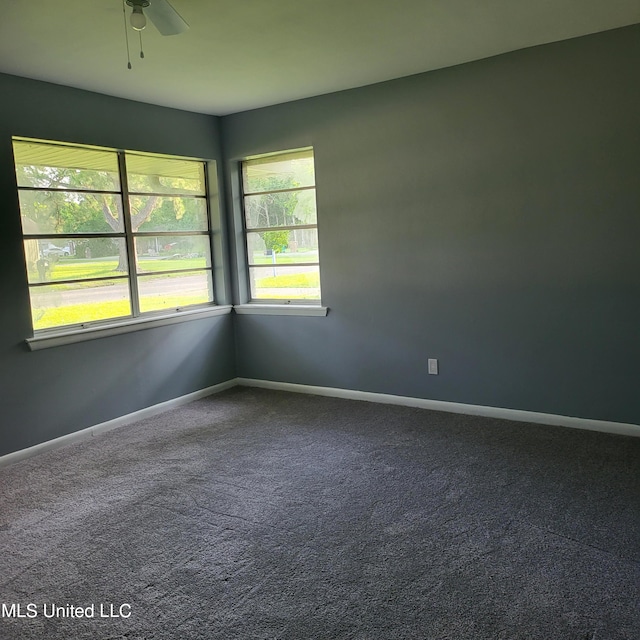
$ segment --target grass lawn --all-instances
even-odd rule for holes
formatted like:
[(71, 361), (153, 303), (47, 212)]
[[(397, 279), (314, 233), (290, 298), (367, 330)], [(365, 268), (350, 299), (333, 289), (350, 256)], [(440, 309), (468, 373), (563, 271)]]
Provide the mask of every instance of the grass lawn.
[[(93, 302), (40, 309), (33, 309), (33, 320), (34, 330), (40, 330), (55, 327), (121, 318), (131, 316), (131, 310), (129, 300), (116, 300), (112, 301)], [(158, 296), (146, 296), (141, 299), (141, 312), (158, 311), (164, 309), (171, 309), (209, 302), (206, 295), (192, 294), (190, 295)]]
[(61, 259), (52, 264), (47, 279), (49, 281), (58, 281), (62, 280), (124, 275), (116, 271), (118, 264), (118, 257), (91, 260)]
[(305, 273), (290, 274), (260, 278), (256, 278), (256, 288), (315, 288), (319, 287), (319, 274), (316, 272), (309, 272)]
[(181, 269), (199, 269), (207, 267), (206, 259), (203, 257), (199, 258), (160, 259), (142, 259), (138, 260), (138, 268), (140, 273), (160, 271), (165, 271)]
[(88, 303), (55, 307), (44, 309), (33, 309), (33, 322), (34, 330), (40, 330), (55, 327), (84, 323), (129, 316), (131, 312), (129, 300), (118, 300), (98, 303)]
[[(300, 263), (317, 262), (319, 261), (319, 257), (317, 251), (313, 252), (281, 253), (276, 254), (276, 264), (279, 265)], [(254, 252), (252, 264), (261, 265), (267, 265), (274, 264), (273, 257), (264, 255), (264, 252)]]
[[(58, 282), (64, 280), (72, 280), (107, 277), (111, 276), (116, 277), (126, 276), (126, 272), (117, 271), (118, 257), (106, 257), (98, 259), (67, 259), (63, 258), (52, 264), (47, 280), (49, 282)], [(181, 269), (196, 269), (207, 267), (205, 258), (164, 259), (156, 258), (151, 259), (143, 258), (138, 261), (138, 267), (141, 273), (167, 271)], [(29, 277), (33, 281), (38, 281), (37, 272), (32, 272)], [(99, 286), (98, 283), (90, 283), (92, 287)]]

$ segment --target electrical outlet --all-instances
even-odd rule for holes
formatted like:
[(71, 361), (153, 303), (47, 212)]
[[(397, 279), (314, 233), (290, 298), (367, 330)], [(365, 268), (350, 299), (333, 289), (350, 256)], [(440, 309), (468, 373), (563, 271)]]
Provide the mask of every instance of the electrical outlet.
[(428, 373), (431, 375), (438, 375), (438, 360), (436, 359), (431, 358), (429, 359), (428, 360)]

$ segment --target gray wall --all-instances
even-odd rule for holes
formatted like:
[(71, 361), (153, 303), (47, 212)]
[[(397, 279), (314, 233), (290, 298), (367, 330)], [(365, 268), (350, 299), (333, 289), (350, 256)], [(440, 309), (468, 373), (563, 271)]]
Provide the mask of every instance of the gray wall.
[(0, 455), (69, 433), (235, 377), (234, 337), (231, 316), (205, 319), (34, 352), (29, 351), (24, 341), (31, 331), (28, 290), (26, 281), (11, 143), (11, 136), (16, 135), (220, 160), (219, 122), (217, 118), (146, 105), (0, 74), (0, 216), (1, 251), (0, 314)]
[[(311, 145), (315, 148), (323, 301), (331, 310), (327, 318), (244, 316), (235, 317), (239, 376), (337, 387), (640, 424), (639, 364), (640, 360), (640, 126), (640, 25), (628, 28), (513, 53), (470, 64), (368, 87), (222, 118), (224, 152), (230, 171), (243, 156)], [(440, 358), (441, 375), (427, 376), (427, 357)]]
[[(640, 290), (640, 128), (637, 121), (640, 110), (640, 25), (525, 51), (423, 75), (222, 118), (180, 112), (0, 74), (0, 269), (0, 455), (239, 376), (347, 388), (640, 424), (639, 364)], [(312, 145), (316, 154), (323, 297), (331, 311), (327, 317), (223, 316), (33, 352), (24, 344), (31, 328), (10, 136), (17, 135), (221, 160), (221, 132), (228, 187), (232, 184), (237, 161), (246, 155)], [(441, 375), (427, 376), (427, 357), (440, 358)], [(237, 203), (230, 197), (229, 218), (237, 220)]]

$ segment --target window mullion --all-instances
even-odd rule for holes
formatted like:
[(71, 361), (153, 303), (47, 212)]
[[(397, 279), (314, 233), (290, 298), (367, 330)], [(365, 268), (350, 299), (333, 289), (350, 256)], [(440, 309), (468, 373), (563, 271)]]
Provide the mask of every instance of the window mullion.
[(135, 245), (131, 221), (129, 195), (125, 156), (124, 152), (118, 152), (118, 162), (123, 212), (123, 220), (126, 236), (126, 241), (127, 261), (131, 301), (132, 314), (135, 318), (140, 315), (140, 307), (138, 286), (137, 279), (137, 271)]
[(241, 176), (239, 188), (240, 194), (240, 199), (242, 214), (242, 225), (244, 252), (244, 260), (246, 267), (244, 278), (247, 293), (245, 297), (246, 300), (253, 300), (253, 289), (251, 279), (252, 278), (250, 266), (250, 252), (248, 231), (247, 212), (246, 198), (244, 178), (244, 169), (242, 164), (241, 166)]
[(50, 280), (39, 282), (32, 282), (28, 285), (32, 288), (60, 285), (75, 284), (82, 284), (102, 281), (117, 280), (123, 280), (128, 276), (114, 276), (111, 275), (107, 276), (88, 278), (83, 278), (65, 279), (50, 281)]
[(274, 231), (291, 230), (289, 231), (300, 230), (316, 229), (318, 225), (314, 224), (302, 224), (300, 225), (287, 225), (264, 227), (246, 227), (246, 233), (260, 233)]
[(213, 224), (211, 207), (210, 194), (209, 173), (207, 165), (203, 164), (203, 175), (205, 191), (205, 205), (207, 224), (207, 229), (209, 252), (209, 259), (210, 289), (209, 293), (213, 302), (217, 304), (217, 294), (214, 274), (215, 256), (214, 258), (215, 251), (213, 233)]
[(315, 184), (313, 185), (303, 186), (269, 190), (264, 191), (250, 192), (244, 192), (244, 197), (259, 196), (273, 194), (285, 193), (297, 191), (313, 190), (316, 188)]

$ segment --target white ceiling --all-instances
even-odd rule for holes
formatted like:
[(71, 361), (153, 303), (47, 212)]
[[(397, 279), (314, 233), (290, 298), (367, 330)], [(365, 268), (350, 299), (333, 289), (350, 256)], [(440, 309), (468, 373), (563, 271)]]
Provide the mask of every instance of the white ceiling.
[(204, 113), (220, 115), (364, 85), (475, 60), (513, 50), (607, 30), (640, 22), (640, 0), (171, 0), (174, 7), (192, 27), (182, 35), (163, 37), (150, 24), (143, 33), (145, 60), (139, 58), (138, 39), (130, 29), (132, 70), (126, 69), (126, 53), (121, 0), (0, 0), (0, 72), (34, 78), (122, 97)]

